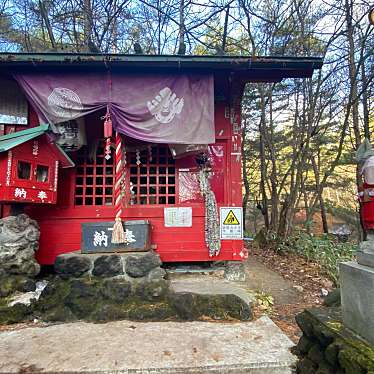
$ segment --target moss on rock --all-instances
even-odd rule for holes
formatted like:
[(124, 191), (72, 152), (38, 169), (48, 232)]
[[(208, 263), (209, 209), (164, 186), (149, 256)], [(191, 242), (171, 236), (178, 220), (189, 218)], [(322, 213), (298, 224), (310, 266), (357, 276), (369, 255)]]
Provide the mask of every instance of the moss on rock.
[(325, 351), (324, 353), (326, 360), (329, 364), (333, 366), (337, 366), (338, 364), (338, 354), (341, 347), (341, 345), (337, 342), (336, 341), (327, 346)]
[(116, 303), (122, 303), (131, 293), (132, 288), (131, 283), (122, 278), (110, 278), (106, 279), (102, 282), (101, 289), (101, 294), (104, 299)]
[(134, 294), (144, 300), (149, 301), (161, 300), (165, 298), (169, 291), (169, 284), (166, 280), (151, 281), (145, 281), (137, 283), (134, 290)]
[(303, 335), (300, 339), (296, 347), (296, 353), (299, 354), (307, 354), (311, 347), (313, 346), (314, 342), (310, 339)]
[(73, 313), (78, 319), (84, 319), (88, 317), (98, 306), (103, 304), (100, 291), (100, 282), (89, 279), (75, 279), (70, 282), (70, 290), (69, 294), (65, 297), (65, 304)]
[(319, 363), (317, 372), (315, 373), (326, 374), (335, 374), (335, 367), (332, 367), (328, 362), (323, 360)]
[(54, 308), (45, 312), (42, 317), (43, 320), (49, 322), (73, 322), (77, 320), (77, 318), (72, 312), (69, 308), (63, 305), (59, 305)]
[(103, 305), (98, 305), (96, 309), (88, 316), (87, 317), (88, 320), (95, 322), (105, 322), (118, 320), (122, 319), (126, 319), (128, 315), (126, 308), (122, 305), (106, 304), (101, 304)]
[(314, 374), (316, 371), (317, 367), (315, 363), (309, 359), (310, 358), (305, 357), (297, 363), (297, 372), (301, 374)]
[[(330, 373), (363, 374), (374, 370), (374, 347), (348, 329), (342, 324), (339, 310), (331, 308), (332, 309), (313, 309), (307, 310), (297, 316), (297, 321), (304, 334), (302, 339), (317, 342), (309, 348), (307, 353), (306, 348), (296, 350), (300, 357), (299, 363), (305, 359), (305, 356), (316, 364), (318, 363), (318, 369), (315, 373)], [(301, 340), (298, 346), (307, 347), (307, 345)], [(299, 374), (305, 371), (298, 370)]]
[(86, 277), (63, 279), (59, 277), (51, 278), (42, 293), (38, 301), (33, 302), (30, 308), (24, 306), (12, 308), (8, 307), (5, 301), (0, 308), (0, 322), (5, 323), (19, 322), (32, 316), (51, 322), (60, 321), (64, 322), (68, 321), (85, 320), (96, 322), (103, 322), (124, 319), (147, 321), (178, 320), (198, 320), (206, 317), (217, 320), (225, 320), (229, 319), (248, 320), (252, 317), (251, 307), (235, 295), (207, 295), (188, 293), (175, 293), (170, 291), (169, 282), (163, 279), (151, 281), (147, 279), (138, 279), (131, 284), (123, 275), (111, 278), (94, 277), (90, 278)]
[(130, 320), (147, 321), (156, 321), (172, 319), (176, 319), (177, 317), (174, 309), (166, 302), (162, 301), (163, 302), (145, 303), (143, 302), (139, 304), (134, 302), (128, 310), (128, 317)]
[(0, 297), (7, 297), (11, 295), (17, 291), (22, 292), (26, 292), (35, 290), (35, 281), (25, 276), (19, 275), (14, 275), (0, 278)]
[(311, 348), (310, 348), (308, 352), (307, 357), (316, 364), (319, 365), (324, 359), (324, 355), (318, 344), (313, 344)]
[(317, 339), (319, 342), (323, 347), (327, 347), (328, 345), (334, 341), (334, 332), (333, 332), (327, 327), (322, 324), (314, 324), (313, 327), (313, 334)]
[(249, 320), (252, 316), (251, 310), (249, 306), (240, 298), (238, 296), (229, 294), (230, 295), (194, 295), (196, 296), (195, 300), (197, 311), (200, 316), (207, 316), (213, 319), (218, 320), (225, 320), (231, 318), (241, 320)]
[(217, 320), (225, 320), (229, 319), (248, 320), (252, 318), (252, 311), (249, 305), (248, 305), (236, 295), (205, 295), (188, 293), (169, 294), (169, 300), (172, 306), (176, 311), (179, 317), (184, 320), (195, 320), (205, 316)]
[(70, 282), (63, 280), (59, 278), (54, 279), (50, 280), (42, 292), (38, 301), (36, 305), (36, 309), (41, 312), (43, 312), (51, 310), (57, 306), (64, 303), (65, 299), (70, 291)]
[(17, 323), (25, 321), (32, 319), (32, 315), (33, 311), (32, 308), (22, 304), (15, 304), (14, 306), (10, 307), (6, 306), (0, 307), (0, 323), (5, 324), (10, 324)]
[(363, 374), (367, 371), (366, 370), (360, 366), (356, 359), (357, 359), (357, 350), (356, 352), (352, 352), (352, 350), (348, 348), (344, 348), (339, 351), (338, 358), (340, 366), (344, 368), (346, 374)]
[(309, 318), (307, 313), (305, 311), (295, 316), (295, 319), (299, 327), (303, 333), (306, 337), (312, 338), (314, 337), (313, 332), (313, 325)]

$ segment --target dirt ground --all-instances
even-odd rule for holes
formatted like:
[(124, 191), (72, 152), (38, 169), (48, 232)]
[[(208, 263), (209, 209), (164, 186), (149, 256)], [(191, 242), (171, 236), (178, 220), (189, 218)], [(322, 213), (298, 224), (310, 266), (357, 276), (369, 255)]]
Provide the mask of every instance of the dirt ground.
[[(323, 273), (319, 265), (293, 254), (278, 254), (271, 250), (266, 250), (255, 248), (249, 248), (250, 253), (246, 265), (247, 278), (246, 285), (248, 288), (268, 294), (272, 296), (274, 300), (274, 305), (270, 309), (265, 311), (270, 317), (295, 343), (299, 340), (301, 333), (295, 321), (295, 315), (307, 308), (315, 306), (321, 305), (323, 301), (323, 296), (322, 292), (329, 291), (333, 288), (333, 284)], [(259, 315), (265, 312), (257, 307), (255, 313)]]

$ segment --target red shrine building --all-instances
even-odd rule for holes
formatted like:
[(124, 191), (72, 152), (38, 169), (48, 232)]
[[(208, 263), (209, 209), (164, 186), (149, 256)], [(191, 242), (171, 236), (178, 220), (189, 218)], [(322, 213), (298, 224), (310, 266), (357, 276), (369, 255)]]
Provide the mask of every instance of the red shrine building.
[(307, 78), (323, 65), (320, 58), (205, 56), (170, 56), (0, 53), (0, 217), (24, 211), (39, 223), (41, 235), (37, 259), (41, 264), (50, 265), (59, 254), (80, 250), (84, 253), (156, 250), (163, 262), (241, 261), (248, 256), (243, 243), (241, 138), (240, 113), (241, 100), (245, 84), (256, 82), (278, 82), (285, 78)]

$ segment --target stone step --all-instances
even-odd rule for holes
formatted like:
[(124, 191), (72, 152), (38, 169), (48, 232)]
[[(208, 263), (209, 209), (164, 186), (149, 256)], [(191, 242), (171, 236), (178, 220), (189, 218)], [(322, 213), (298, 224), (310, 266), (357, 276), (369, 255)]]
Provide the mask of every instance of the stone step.
[(209, 278), (207, 279), (171, 279), (171, 282), (170, 286), (173, 291), (177, 293), (193, 293), (203, 295), (234, 295), (240, 298), (246, 304), (251, 308), (254, 300), (254, 295), (241, 287), (235, 283), (220, 279)]
[(236, 374), (248, 373), (257, 374), (291, 374), (296, 359), (288, 350), (293, 344), (268, 317), (264, 316), (255, 321), (243, 323), (177, 322), (160, 322), (144, 323), (125, 321), (119, 321), (102, 324), (94, 324), (81, 322), (18, 330), (0, 333), (0, 373), (38, 372), (49, 373), (93, 373), (97, 374), (122, 373), (153, 373)]
[[(254, 295), (236, 284), (236, 283), (211, 277), (209, 278), (199, 278), (194, 280), (190, 279), (171, 279), (170, 284), (170, 290), (175, 293), (176, 302), (180, 305), (180, 309), (186, 313), (187, 319), (193, 319), (194, 311), (193, 304), (193, 300), (197, 298), (196, 305), (199, 305), (204, 299), (205, 310), (210, 312), (210, 317), (218, 320), (231, 319), (227, 317), (231, 316), (242, 321), (251, 320), (253, 317), (253, 307)], [(201, 315), (204, 312), (200, 311), (197, 315)], [(221, 317), (227, 315), (226, 318)]]

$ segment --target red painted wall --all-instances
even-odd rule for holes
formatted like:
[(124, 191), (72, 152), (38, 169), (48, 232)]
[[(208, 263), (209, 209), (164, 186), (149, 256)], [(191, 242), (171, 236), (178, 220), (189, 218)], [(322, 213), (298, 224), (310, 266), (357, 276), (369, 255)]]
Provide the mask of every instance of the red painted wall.
[[(190, 184), (185, 183), (192, 175), (180, 176), (177, 188), (181, 189), (185, 186), (182, 196), (173, 207), (184, 206), (192, 207), (193, 217), (193, 225), (189, 228), (164, 228), (164, 205), (135, 205), (124, 209), (123, 220), (140, 219), (149, 219), (152, 228), (151, 241), (155, 246), (163, 262), (210, 261), (235, 260), (243, 260), (243, 240), (222, 240), (222, 246), (220, 256), (209, 258), (204, 236), (204, 205), (199, 192), (199, 187), (193, 178)], [(36, 257), (41, 264), (53, 264), (56, 256), (62, 253), (79, 250), (81, 238), (81, 222), (112, 221), (115, 215), (113, 206), (74, 206), (74, 192), (75, 168), (60, 170), (57, 202), (56, 206), (46, 206), (30, 207), (27, 212), (39, 223), (41, 232), (40, 247)], [(212, 188), (216, 195), (219, 206), (242, 206), (241, 164), (240, 153), (241, 141), (239, 133), (235, 134), (229, 118), (229, 112), (224, 104), (216, 105), (215, 117), (216, 137), (216, 144), (211, 147), (213, 169)], [(189, 158), (177, 160), (177, 169), (187, 167)], [(31, 114), (30, 119), (31, 125), (35, 125), (37, 119), (35, 115)]]

